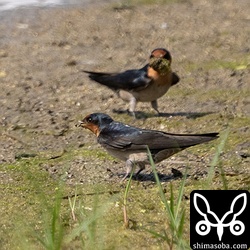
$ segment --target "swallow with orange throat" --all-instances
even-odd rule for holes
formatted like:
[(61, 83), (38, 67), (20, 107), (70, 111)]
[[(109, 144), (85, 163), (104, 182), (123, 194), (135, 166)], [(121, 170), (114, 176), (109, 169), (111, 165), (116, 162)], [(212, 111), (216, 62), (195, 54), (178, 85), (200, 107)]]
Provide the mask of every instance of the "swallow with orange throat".
[(106, 86), (116, 92), (121, 99), (129, 103), (129, 107), (128, 111), (135, 116), (135, 110), (137, 102), (151, 102), (151, 107), (159, 113), (157, 99), (161, 97), (168, 91), (170, 87), (178, 83), (180, 79), (178, 75), (171, 70), (171, 66), (172, 58), (169, 51), (163, 48), (157, 48), (152, 51), (149, 59), (149, 63), (140, 69), (135, 69), (127, 70), (123, 72), (119, 73), (108, 73), (88, 71), (82, 71), (89, 74), (90, 79), (99, 83)]
[(192, 146), (210, 141), (218, 138), (218, 133), (192, 134), (177, 134), (167, 133), (162, 131), (143, 129), (127, 125), (113, 120), (109, 115), (101, 113), (94, 113), (89, 115), (88, 115), (77, 125), (90, 130), (97, 136), (97, 142), (102, 146), (113, 156), (119, 159), (126, 162), (126, 173), (123, 180), (127, 178), (135, 166), (140, 167), (136, 175), (138, 175), (145, 167), (145, 165), (149, 164), (148, 149), (150, 150), (153, 159), (155, 163), (158, 163), (178, 152)]

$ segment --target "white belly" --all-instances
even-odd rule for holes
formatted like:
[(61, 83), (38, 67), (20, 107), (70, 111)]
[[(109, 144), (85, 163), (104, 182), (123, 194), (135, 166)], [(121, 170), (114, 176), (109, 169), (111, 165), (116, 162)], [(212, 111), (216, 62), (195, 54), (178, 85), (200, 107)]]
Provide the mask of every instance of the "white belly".
[(131, 90), (130, 91), (120, 90), (118, 94), (124, 101), (128, 101), (128, 102), (133, 98), (140, 102), (151, 102), (156, 100), (164, 95), (168, 90), (171, 86), (172, 78), (172, 74), (167, 74), (169, 75), (162, 76), (158, 76), (158, 78), (154, 78), (151, 80), (156, 82), (153, 84), (154, 83), (149, 84), (146, 88)]
[(135, 152), (134, 150), (132, 154), (132, 152), (128, 150), (122, 151), (123, 150), (118, 150), (106, 149), (110, 154), (116, 158), (117, 158), (123, 161), (127, 161), (128, 159), (135, 163), (142, 162), (148, 163), (148, 156), (146, 150), (144, 152), (142, 151)]

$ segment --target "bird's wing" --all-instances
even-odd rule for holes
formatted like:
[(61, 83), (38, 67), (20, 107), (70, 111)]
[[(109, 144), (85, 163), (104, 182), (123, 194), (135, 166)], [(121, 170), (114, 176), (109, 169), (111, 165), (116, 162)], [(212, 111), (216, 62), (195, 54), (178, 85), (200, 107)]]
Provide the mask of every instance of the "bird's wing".
[(116, 149), (125, 150), (131, 147), (132, 145), (132, 135), (137, 136), (140, 134), (140, 130), (136, 128), (128, 126), (118, 122), (113, 122), (113, 123), (109, 125), (109, 127), (103, 129), (99, 135), (97, 141), (103, 146), (108, 149)]
[(142, 68), (137, 70), (129, 70), (119, 73), (104, 73), (100, 72), (84, 71), (84, 72), (89, 74), (89, 78), (95, 81), (112, 89), (116, 90), (120, 89), (127, 90), (141, 89), (145, 88), (150, 84), (151, 80), (152, 79), (147, 76), (147, 69), (148, 65), (146, 65)]
[(147, 145), (151, 151), (155, 151), (156, 152), (165, 149), (177, 149), (181, 150), (186, 148), (192, 146), (212, 140), (217, 138), (217, 133), (199, 134), (175, 134), (167, 133), (159, 131), (147, 130), (142, 130), (142, 132), (140, 136), (135, 137), (131, 138), (132, 146), (136, 147), (140, 145)]
[(116, 149), (129, 150), (144, 150), (148, 146), (152, 153), (156, 153), (162, 150), (167, 149), (176, 149), (179, 151), (191, 146), (210, 141), (217, 138), (217, 133), (201, 134), (174, 134), (166, 133), (159, 131), (138, 129), (138, 128), (127, 126), (123, 126), (119, 125), (116, 130), (113, 128), (109, 129), (103, 133), (101, 133), (101, 137), (97, 138), (100, 144), (105, 144), (105, 147)]

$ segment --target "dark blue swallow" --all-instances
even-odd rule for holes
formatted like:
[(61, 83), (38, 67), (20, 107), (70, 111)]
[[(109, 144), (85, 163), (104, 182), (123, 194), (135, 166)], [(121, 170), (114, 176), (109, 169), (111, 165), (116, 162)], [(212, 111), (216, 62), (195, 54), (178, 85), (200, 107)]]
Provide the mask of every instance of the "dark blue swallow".
[(175, 134), (154, 130), (143, 129), (123, 124), (115, 121), (108, 115), (101, 113), (94, 113), (85, 117), (78, 125), (91, 131), (97, 136), (97, 141), (113, 156), (126, 162), (126, 166), (127, 170), (123, 180), (130, 174), (134, 166), (138, 165), (139, 171), (135, 174), (138, 175), (145, 167), (145, 165), (149, 164), (149, 160), (147, 150), (148, 147), (152, 155), (154, 162), (158, 163), (174, 154), (192, 146), (210, 141), (218, 138), (218, 133), (194, 134)]

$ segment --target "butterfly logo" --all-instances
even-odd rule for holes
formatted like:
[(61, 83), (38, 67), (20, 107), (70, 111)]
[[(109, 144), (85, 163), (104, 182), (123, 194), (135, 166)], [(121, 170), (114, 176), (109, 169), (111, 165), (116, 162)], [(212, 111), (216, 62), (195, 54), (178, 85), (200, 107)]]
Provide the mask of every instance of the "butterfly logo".
[[(196, 210), (204, 219), (200, 221), (196, 224), (195, 229), (198, 234), (202, 236), (208, 235), (212, 227), (217, 228), (217, 234), (220, 242), (224, 232), (224, 227), (229, 227), (231, 233), (236, 236), (243, 234), (245, 230), (245, 226), (242, 221), (236, 219), (243, 212), (246, 207), (247, 203), (247, 197), (246, 193), (238, 194), (233, 200), (230, 207), (230, 210), (223, 215), (220, 220), (217, 215), (212, 211), (211, 212), (210, 206), (206, 198), (202, 195), (195, 192), (193, 200), (194, 206)], [(238, 203), (239, 205), (242, 198), (243, 200), (243, 204), (241, 208), (234, 206)], [(203, 206), (198, 207), (198, 201), (200, 205), (203, 203)], [(231, 222), (225, 222), (226, 220)], [(205, 207), (205, 212), (204, 210)]]

